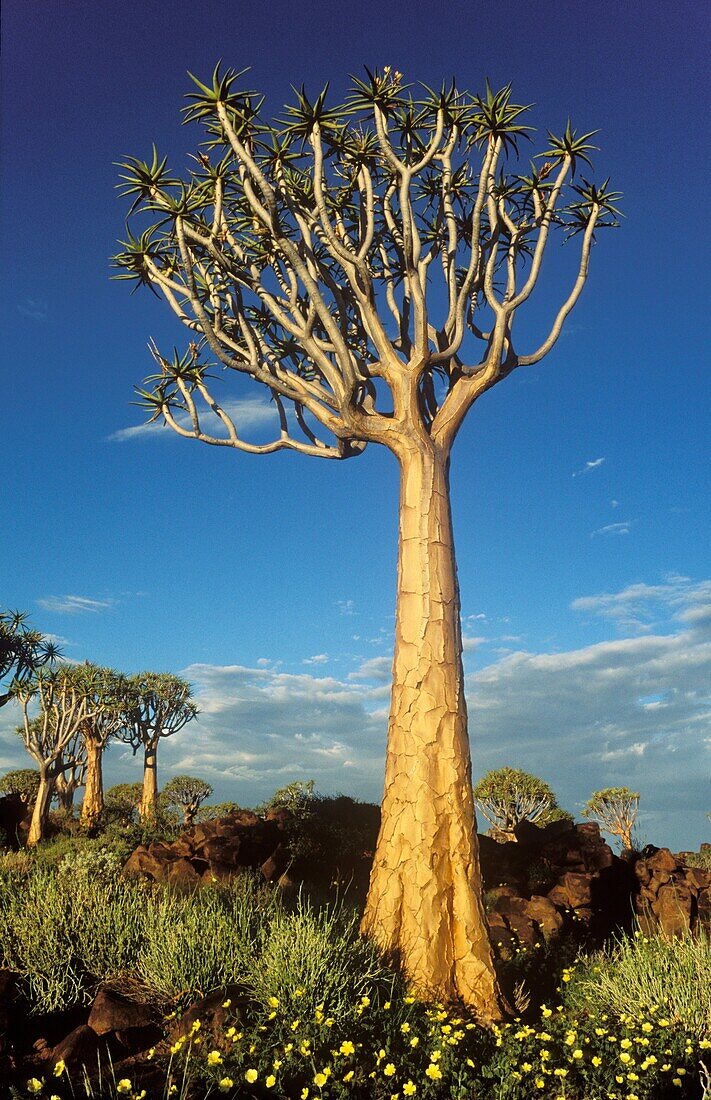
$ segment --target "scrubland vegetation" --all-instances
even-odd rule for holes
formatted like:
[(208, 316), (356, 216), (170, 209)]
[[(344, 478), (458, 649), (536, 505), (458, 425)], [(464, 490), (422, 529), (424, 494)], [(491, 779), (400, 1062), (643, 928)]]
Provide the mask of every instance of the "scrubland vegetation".
[[(412, 991), (393, 960), (384, 958), (358, 931), (362, 906), (356, 892), (279, 888), (250, 873), (188, 893), (123, 876), (120, 870), (137, 835), (113, 826), (93, 837), (60, 833), (31, 850), (7, 851), (0, 859), (0, 964), (17, 975), (20, 996), (32, 1019), (55, 1018), (90, 1004), (98, 988), (113, 989), (155, 1010), (161, 1037), (126, 1064), (104, 1052), (82, 1069), (59, 1061), (15, 1076), (10, 1095), (20, 1097), (195, 1098), (224, 1096), (238, 1098), (430, 1098), (545, 1098), (625, 1100), (703, 1096), (703, 1061), (711, 1048), (711, 950), (706, 934), (668, 940), (636, 933), (592, 951), (582, 928), (577, 936), (518, 946), (499, 971), (511, 1003), (511, 1017), (485, 1029), (460, 1005), (434, 1002)], [(285, 792), (275, 804), (292, 803), (291, 843), (295, 852), (312, 850), (301, 792)]]

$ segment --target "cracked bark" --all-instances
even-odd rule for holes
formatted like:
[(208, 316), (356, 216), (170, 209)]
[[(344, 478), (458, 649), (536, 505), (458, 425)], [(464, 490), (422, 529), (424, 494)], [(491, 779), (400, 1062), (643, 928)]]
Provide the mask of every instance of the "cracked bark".
[(85, 790), (80, 818), (82, 825), (90, 827), (98, 823), (104, 809), (102, 765), (102, 760), (104, 747), (103, 743), (97, 743), (91, 736), (85, 739), (87, 759), (87, 765), (85, 781)]
[(139, 818), (141, 822), (149, 821), (155, 814), (158, 794), (157, 771), (157, 743), (149, 743), (145, 745), (142, 797), (139, 806)]
[(38, 792), (36, 797), (30, 826), (26, 843), (27, 847), (35, 847), (43, 837), (46, 829), (53, 789), (53, 777), (41, 771)]
[(459, 596), (452, 533), (448, 480), (449, 462), (430, 441), (420, 440), (400, 456), (401, 473), (398, 584), (393, 681), (381, 823), (362, 928), (383, 949), (396, 955), (416, 988), (445, 1000), (461, 999), (487, 1022), (501, 1017), (501, 1007), (482, 901), (463, 679)]

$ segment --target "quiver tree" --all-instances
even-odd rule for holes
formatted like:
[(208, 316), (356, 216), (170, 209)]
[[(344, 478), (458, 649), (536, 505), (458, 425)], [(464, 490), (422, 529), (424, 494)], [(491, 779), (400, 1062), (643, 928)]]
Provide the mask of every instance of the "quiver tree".
[(9, 771), (0, 780), (0, 797), (10, 794), (17, 794), (24, 804), (33, 804), (39, 788), (39, 772), (35, 769), (26, 768)]
[[(51, 672), (40, 671), (33, 680), (15, 688), (15, 694), (23, 710), (23, 724), (18, 730), (27, 750), (37, 764), (39, 772), (39, 785), (27, 841), (28, 847), (37, 844), (45, 832), (49, 808), (57, 777), (70, 768), (80, 756), (82, 750), (81, 725), (93, 717), (96, 707), (83, 675), (78, 675), (75, 668), (65, 666)], [(33, 704), (39, 705), (39, 714), (30, 718), (30, 710)]]
[(489, 822), (491, 835), (500, 840), (516, 840), (515, 829), (524, 820), (541, 825), (570, 816), (562, 811), (550, 786), (541, 779), (523, 771), (509, 767), (489, 771), (475, 786), (473, 792), (477, 810)]
[(76, 744), (76, 756), (70, 757), (66, 760), (63, 758), (54, 783), (53, 796), (59, 810), (71, 817), (73, 811), (75, 793), (78, 788), (84, 784), (87, 772), (87, 764), (86, 747), (82, 739)]
[(110, 738), (120, 732), (125, 720), (126, 690), (126, 678), (111, 669), (87, 663), (77, 667), (76, 675), (82, 679), (93, 703), (93, 715), (82, 724), (81, 733), (86, 763), (85, 778), (85, 789), (80, 819), (83, 826), (92, 827), (98, 823), (104, 808), (103, 781), (103, 754)]
[(200, 778), (183, 775), (173, 777), (166, 785), (161, 793), (161, 797), (167, 806), (179, 808), (183, 814), (183, 823), (188, 826), (194, 823), (195, 816), (203, 802), (213, 794), (212, 786)]
[(157, 763), (157, 752), (160, 739), (174, 734), (197, 715), (197, 708), (191, 700), (191, 687), (187, 682), (172, 674), (143, 673), (125, 678), (121, 728), (116, 735), (131, 746), (134, 754), (143, 747), (144, 757), (144, 768), (142, 794), (139, 806), (139, 819), (146, 822), (155, 816), (158, 796)]
[(116, 815), (124, 825), (130, 825), (134, 820), (141, 802), (143, 787), (142, 783), (137, 782), (133, 783), (122, 783), (113, 786), (106, 791), (105, 798), (105, 806), (108, 811)]
[[(585, 284), (595, 231), (614, 222), (616, 193), (576, 175), (589, 161), (591, 134), (550, 134), (538, 168), (516, 162), (527, 108), (513, 103), (510, 87), (478, 97), (451, 87), (413, 92), (389, 68), (355, 81), (346, 104), (328, 108), (325, 89), (312, 103), (303, 90), (278, 124), (264, 119), (261, 96), (241, 88), (241, 74), (217, 69), (210, 87), (196, 80), (185, 119), (203, 122), (207, 138), (193, 169), (177, 180), (154, 149), (151, 162), (129, 159), (123, 165), (123, 189), (139, 219), (115, 260), (120, 276), (144, 284), (163, 297), (191, 335), (186, 352), (165, 355), (151, 343), (158, 370), (138, 392), (150, 414), (184, 437), (261, 455), (284, 448), (326, 459), (356, 458), (370, 442), (391, 450), (400, 467), (399, 557), (393, 680), (382, 819), (363, 927), (383, 948), (396, 952), (413, 982), (445, 998), (460, 997), (486, 1017), (498, 1016), (500, 1008), (482, 904), (462, 670), (460, 614), (449, 499), (450, 450), (466, 413), (483, 394), (518, 368), (538, 363), (554, 345)], [(534, 289), (553, 229), (580, 240), (575, 272), (543, 340), (529, 348), (513, 338), (514, 321)], [(249, 442), (239, 428), (238, 406), (220, 398), (214, 379), (226, 377), (257, 382), (273, 403), (276, 431), (271, 441)]]
[(619, 839), (623, 848), (631, 850), (633, 846), (633, 829), (637, 815), (640, 795), (626, 787), (610, 787), (593, 793), (583, 809), (583, 815), (597, 821), (606, 832)]
[(15, 611), (10, 612), (0, 612), (0, 708), (12, 698), (13, 688), (26, 684), (39, 669), (56, 662), (60, 655), (58, 647), (39, 632), (28, 627), (26, 613)]

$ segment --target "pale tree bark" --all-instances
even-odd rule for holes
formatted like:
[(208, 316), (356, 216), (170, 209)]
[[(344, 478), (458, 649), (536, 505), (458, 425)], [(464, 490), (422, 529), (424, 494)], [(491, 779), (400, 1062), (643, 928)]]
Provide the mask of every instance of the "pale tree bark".
[(500, 1017), (500, 1002), (482, 902), (461, 653), (460, 610), (449, 501), (448, 459), (424, 444), (412, 448), (401, 460), (399, 555), (392, 703), (389, 724), (382, 821), (362, 928), (383, 948), (398, 955), (415, 985), (439, 996), (475, 1004), (483, 1019)]
[(145, 744), (144, 753), (144, 762), (143, 785), (141, 800), (139, 806), (139, 820), (144, 823), (149, 821), (155, 816), (158, 793), (157, 768), (157, 743), (152, 743)]
[(85, 790), (80, 818), (81, 824), (87, 827), (91, 827), (97, 824), (104, 810), (103, 781), (103, 771), (102, 767), (104, 744), (97, 742), (91, 738), (85, 738), (85, 744), (87, 757), (86, 764)]
[(40, 768), (40, 782), (34, 806), (26, 844), (29, 848), (36, 846), (46, 833), (47, 823), (54, 785), (54, 780), (45, 769)]

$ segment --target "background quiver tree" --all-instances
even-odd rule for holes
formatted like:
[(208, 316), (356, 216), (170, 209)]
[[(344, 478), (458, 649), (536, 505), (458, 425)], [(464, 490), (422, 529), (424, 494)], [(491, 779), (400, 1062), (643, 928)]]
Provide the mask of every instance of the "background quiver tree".
[[(532, 163), (519, 162), (519, 143), (529, 135), (525, 106), (514, 103), (510, 86), (473, 95), (452, 85), (413, 88), (388, 67), (353, 80), (347, 102), (327, 107), (327, 88), (311, 100), (303, 88), (279, 121), (267, 119), (262, 96), (241, 84), (243, 74), (216, 68), (210, 84), (196, 83), (185, 118), (203, 124), (206, 141), (180, 180), (154, 148), (151, 161), (129, 158), (122, 164), (122, 191), (130, 200), (131, 227), (115, 261), (119, 276), (156, 291), (190, 333), (187, 350), (166, 355), (150, 343), (158, 370), (138, 392), (152, 420), (161, 420), (179, 434), (215, 446), (265, 454), (284, 449), (327, 459), (357, 458), (371, 441), (389, 448), (400, 468), (399, 554), (393, 680), (381, 825), (362, 928), (385, 950), (398, 955), (414, 984), (446, 1000), (460, 998), (489, 1020), (500, 1015), (501, 1007), (486, 926), (476, 834), (463, 673), (459, 599), (450, 509), (449, 476), (450, 451), (466, 413), (485, 392), (519, 368), (538, 363), (553, 347), (585, 284), (596, 231), (616, 223), (616, 193), (575, 174), (590, 163), (592, 133), (580, 134), (568, 122), (562, 134), (551, 134)], [(534, 291), (551, 233), (557, 229), (580, 245), (572, 279), (543, 339), (526, 348), (518, 312)], [(256, 382), (273, 404), (275, 431), (267, 442), (248, 441), (212, 382), (228, 378)]]
[(77, 676), (83, 678), (87, 692), (91, 697), (93, 704), (93, 715), (82, 724), (81, 733), (86, 762), (85, 789), (80, 819), (83, 826), (91, 828), (97, 825), (104, 809), (103, 778), (103, 755), (110, 738), (118, 734), (125, 720), (126, 692), (126, 678), (112, 669), (86, 663), (77, 667)]
[(106, 810), (122, 824), (128, 826), (134, 823), (138, 813), (143, 791), (143, 784), (140, 782), (115, 784), (106, 791), (104, 800)]
[(213, 792), (212, 786), (201, 778), (184, 775), (172, 777), (161, 793), (161, 798), (168, 807), (175, 807), (181, 810), (183, 814), (183, 824), (187, 826), (193, 824), (196, 815), (202, 804)]
[(143, 822), (149, 821), (156, 814), (158, 794), (157, 765), (157, 752), (160, 739), (175, 734), (197, 715), (197, 707), (191, 700), (191, 686), (184, 680), (171, 674), (155, 673), (148, 672), (126, 677), (123, 686), (122, 722), (116, 736), (132, 747), (134, 754), (142, 747), (144, 752), (144, 769), (142, 795), (139, 807), (139, 819)]
[(54, 784), (53, 797), (60, 812), (69, 817), (73, 817), (74, 800), (77, 789), (85, 783), (87, 771), (87, 764), (86, 747), (82, 739), (76, 743), (76, 755), (63, 756)]
[[(80, 732), (82, 724), (94, 716), (95, 704), (87, 685), (86, 677), (76, 673), (76, 666), (63, 666), (51, 672), (40, 670), (33, 679), (15, 687), (14, 693), (22, 708), (23, 724), (18, 730), (27, 750), (38, 765), (40, 780), (27, 841), (28, 846), (36, 845), (45, 833), (49, 808), (57, 776), (70, 767), (79, 758), (83, 746)], [(30, 718), (30, 710), (33, 704), (39, 705), (39, 714)]]
[(18, 794), (22, 802), (29, 805), (34, 803), (39, 787), (40, 778), (39, 773), (36, 769), (25, 768), (10, 771), (0, 778), (0, 797), (9, 794)]
[(489, 771), (473, 788), (477, 809), (489, 823), (491, 836), (500, 841), (516, 841), (515, 828), (521, 821), (526, 820), (542, 826), (552, 821), (571, 817), (558, 804), (555, 794), (546, 782), (535, 776), (520, 770), (506, 767)]
[(0, 707), (9, 702), (13, 694), (13, 687), (25, 684), (40, 669), (57, 661), (61, 654), (55, 643), (44, 637), (39, 631), (32, 629), (28, 626), (26, 613), (17, 611), (0, 612)]
[(606, 788), (593, 793), (583, 809), (583, 815), (597, 821), (605, 832), (619, 839), (623, 849), (633, 850), (633, 830), (638, 810), (640, 794), (624, 786)]

